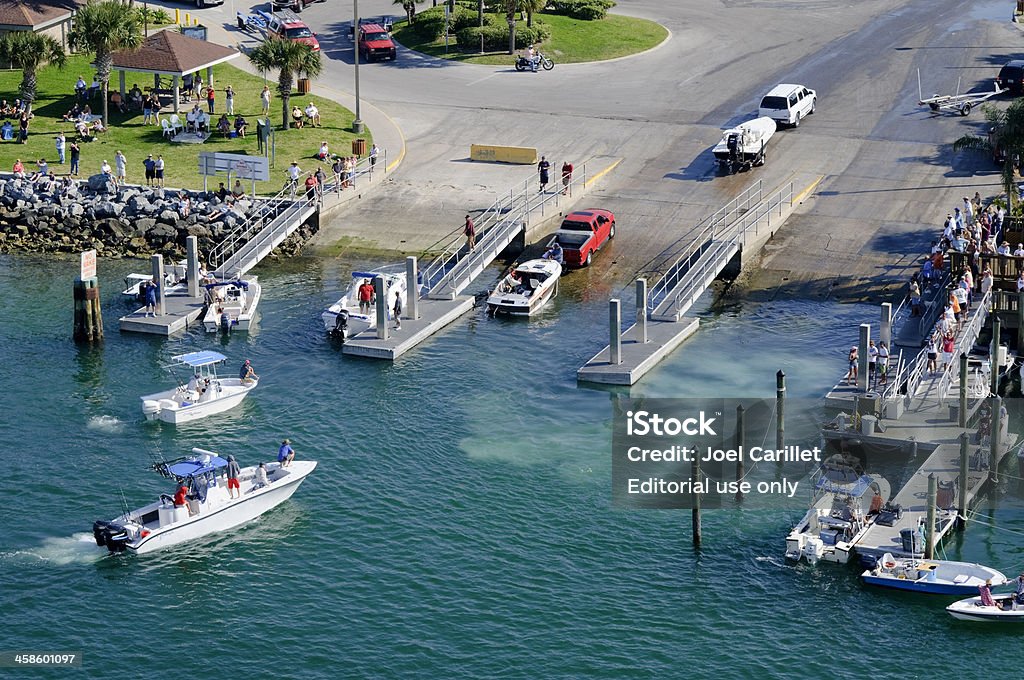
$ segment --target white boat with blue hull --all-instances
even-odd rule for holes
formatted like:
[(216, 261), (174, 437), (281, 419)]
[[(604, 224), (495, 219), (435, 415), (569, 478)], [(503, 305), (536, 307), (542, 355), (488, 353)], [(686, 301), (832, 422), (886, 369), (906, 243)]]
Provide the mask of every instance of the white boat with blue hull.
[(885, 553), (877, 562), (875, 568), (864, 571), (861, 576), (865, 584), (907, 591), (943, 595), (969, 595), (977, 593), (980, 586), (987, 582), (994, 587), (1007, 583), (1007, 577), (998, 570), (978, 564), (953, 561), (910, 558), (895, 558), (891, 553)]
[(836, 458), (823, 462), (813, 482), (814, 493), (809, 510), (786, 538), (786, 558), (795, 561), (805, 560), (812, 565), (821, 560), (847, 564), (855, 546), (873, 522), (890, 495), (890, 485), (882, 476), (863, 473), (856, 465)]
[(238, 496), (231, 499), (227, 486), (228, 460), (211, 451), (193, 447), (191, 456), (155, 464), (154, 470), (188, 488), (185, 504), (175, 505), (172, 496), (163, 493), (157, 501), (127, 512), (110, 521), (96, 521), (93, 526), (94, 538), (98, 546), (105, 547), (112, 553), (132, 552), (142, 554), (184, 543), (249, 522), (289, 499), (303, 481), (317, 466), (317, 461), (295, 460), (286, 468), (275, 462), (266, 464), (267, 484), (257, 482), (258, 465), (241, 468), (239, 477), (240, 487)]
[(231, 409), (241, 403), (258, 384), (258, 379), (222, 378), (217, 375), (216, 366), (226, 361), (226, 356), (217, 352), (207, 350), (174, 356), (171, 368), (188, 369), (191, 377), (185, 383), (180, 380), (177, 387), (141, 397), (143, 413), (147, 420), (159, 420), (173, 424), (189, 422)]

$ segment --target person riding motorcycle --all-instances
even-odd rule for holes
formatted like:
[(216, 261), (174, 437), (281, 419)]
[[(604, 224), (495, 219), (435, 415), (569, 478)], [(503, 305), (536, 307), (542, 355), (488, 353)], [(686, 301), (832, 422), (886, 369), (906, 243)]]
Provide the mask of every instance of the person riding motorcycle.
[(528, 47), (525, 53), (525, 58), (529, 61), (531, 68), (532, 72), (537, 72), (537, 68), (539, 59), (532, 44), (528, 46)]

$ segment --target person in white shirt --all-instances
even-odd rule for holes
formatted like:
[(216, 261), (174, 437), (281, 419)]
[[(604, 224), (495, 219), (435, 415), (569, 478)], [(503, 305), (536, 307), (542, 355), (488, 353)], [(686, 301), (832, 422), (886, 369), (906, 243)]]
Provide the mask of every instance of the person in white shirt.
[(320, 114), (318, 109), (311, 100), (305, 109), (304, 113), (309, 120), (311, 124), (317, 127), (321, 126)]
[(1014, 256), (1024, 256), (1024, 244), (1018, 244), (1018, 246), (1014, 252), (1013, 253)]

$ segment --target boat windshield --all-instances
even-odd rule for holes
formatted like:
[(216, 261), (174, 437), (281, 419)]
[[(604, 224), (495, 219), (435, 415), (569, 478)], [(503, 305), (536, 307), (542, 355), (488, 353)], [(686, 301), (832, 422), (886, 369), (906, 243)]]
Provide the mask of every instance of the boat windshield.
[(779, 110), (784, 110), (788, 108), (788, 100), (786, 97), (776, 96), (766, 96), (761, 100), (760, 108)]

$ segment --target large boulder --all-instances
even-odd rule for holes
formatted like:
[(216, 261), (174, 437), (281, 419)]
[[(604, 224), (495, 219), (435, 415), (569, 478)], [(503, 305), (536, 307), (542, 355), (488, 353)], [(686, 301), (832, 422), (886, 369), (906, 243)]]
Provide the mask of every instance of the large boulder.
[(175, 227), (164, 223), (156, 223), (151, 229), (147, 231), (147, 237), (151, 239), (164, 239), (173, 238), (177, 235), (177, 231)]
[(133, 221), (135, 229), (135, 233), (139, 235), (143, 235), (146, 233), (156, 225), (156, 219), (147, 217), (145, 218), (138, 218)]
[(88, 188), (95, 193), (102, 195), (116, 195), (117, 191), (117, 186), (113, 179), (107, 175), (102, 173), (88, 177), (87, 182)]
[(99, 201), (94, 207), (95, 214), (97, 218), (101, 219), (105, 218), (118, 217), (123, 213), (124, 207), (121, 203), (117, 203), (107, 200), (109, 201)]
[(180, 219), (180, 214), (170, 209), (166, 209), (159, 213), (158, 219), (162, 222), (172, 225), (176, 225)]

